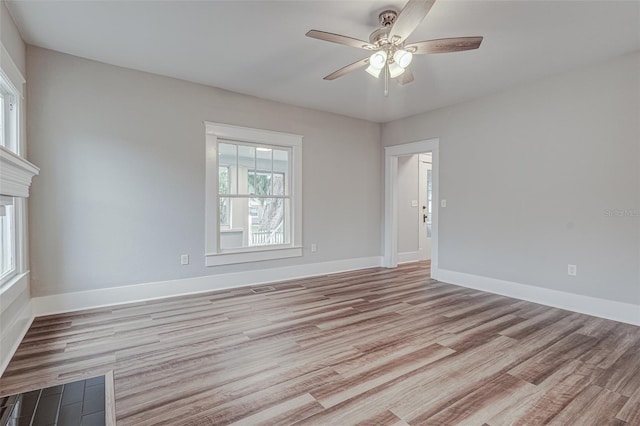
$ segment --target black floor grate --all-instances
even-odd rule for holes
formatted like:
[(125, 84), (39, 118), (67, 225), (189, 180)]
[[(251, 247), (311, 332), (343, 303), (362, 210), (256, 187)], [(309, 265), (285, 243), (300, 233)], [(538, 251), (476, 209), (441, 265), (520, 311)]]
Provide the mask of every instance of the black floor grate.
[(105, 426), (105, 376), (100, 376), (93, 378), (0, 398), (0, 426), (19, 426), (23, 425), (36, 426), (48, 426), (52, 425), (61, 426)]

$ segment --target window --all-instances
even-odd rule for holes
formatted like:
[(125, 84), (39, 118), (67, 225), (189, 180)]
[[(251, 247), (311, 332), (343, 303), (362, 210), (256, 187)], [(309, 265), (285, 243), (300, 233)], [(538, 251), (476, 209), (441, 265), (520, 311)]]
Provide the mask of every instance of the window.
[(11, 158), (22, 162), (19, 156), (18, 129), (18, 91), (10, 81), (4, 72), (0, 69), (0, 146), (2, 150), (1, 180), (0, 211), (0, 287), (9, 281), (18, 273), (18, 266), (17, 257), (21, 234), (18, 220), (21, 216), (23, 203), (20, 199), (15, 197), (15, 183), (21, 181), (21, 176), (10, 165)]
[(206, 122), (207, 160), (207, 220), (207, 265), (211, 266), (292, 257), (302, 255), (301, 198), (301, 172), (302, 136)]
[(0, 255), (0, 282), (4, 282), (16, 273), (16, 266), (15, 257), (16, 253), (15, 222), (16, 217), (13, 203), (14, 197), (0, 196), (0, 246), (1, 250)]
[(8, 81), (0, 74), (0, 145), (15, 153), (18, 153), (17, 124), (17, 98), (16, 91)]

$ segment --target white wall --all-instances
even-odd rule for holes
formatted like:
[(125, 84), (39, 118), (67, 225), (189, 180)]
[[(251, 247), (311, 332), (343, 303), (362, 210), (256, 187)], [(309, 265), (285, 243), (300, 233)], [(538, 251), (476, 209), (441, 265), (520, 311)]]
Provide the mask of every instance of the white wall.
[[(409, 156), (398, 157), (398, 250), (399, 254), (405, 254), (406, 260), (417, 260), (412, 258), (407, 254), (411, 253), (416, 257), (419, 246), (419, 239), (418, 216), (419, 207), (413, 207), (410, 203), (414, 200), (418, 201), (419, 193), (419, 155), (413, 155)], [(401, 261), (403, 256), (399, 256)]]
[[(440, 198), (447, 199), (447, 207), (439, 211), (439, 268), (628, 303), (640, 304), (640, 217), (609, 217), (606, 209), (626, 209), (640, 212), (640, 54), (636, 53), (588, 68), (555, 76), (495, 95), (385, 124), (382, 129), (383, 146), (440, 137)], [(569, 263), (578, 265), (578, 276), (569, 278), (566, 267)]]
[[(30, 46), (26, 57), (29, 79), (28, 104), (29, 159), (42, 169), (32, 188), (30, 217), (31, 241), (32, 293), (37, 296), (217, 274), (380, 255), (382, 196), (378, 182), (382, 179), (379, 124), (286, 105), (183, 81), (117, 67)], [(305, 257), (286, 260), (208, 268), (204, 266), (204, 243), (205, 120), (304, 135), (303, 146), (303, 218)], [(191, 254), (191, 265), (181, 266), (179, 256), (184, 253)], [(308, 249), (312, 242), (317, 243), (318, 251), (312, 254)]]
[(26, 46), (20, 35), (16, 25), (13, 20), (4, 1), (5, 0), (0, 0), (0, 37), (2, 44), (9, 54), (11, 58), (24, 77), (26, 74)]

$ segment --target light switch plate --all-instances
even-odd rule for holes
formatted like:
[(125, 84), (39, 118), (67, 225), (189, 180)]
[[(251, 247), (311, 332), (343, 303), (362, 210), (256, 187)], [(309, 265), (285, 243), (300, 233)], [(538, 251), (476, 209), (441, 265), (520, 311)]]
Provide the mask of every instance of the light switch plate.
[(446, 199), (442, 199), (441, 202), (441, 206), (442, 208), (446, 208), (447, 204), (446, 203)]
[(189, 263), (189, 256), (188, 254), (184, 254), (182, 255), (181, 256), (181, 265), (188, 265)]
[(413, 207), (417, 207), (418, 205), (418, 200), (412, 200), (411, 202), (411, 206)]

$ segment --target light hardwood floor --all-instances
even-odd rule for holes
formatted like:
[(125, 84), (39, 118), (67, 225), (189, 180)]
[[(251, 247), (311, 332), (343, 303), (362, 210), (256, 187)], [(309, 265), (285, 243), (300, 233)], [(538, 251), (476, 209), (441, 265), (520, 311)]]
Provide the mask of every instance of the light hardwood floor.
[(581, 425), (640, 425), (640, 328), (429, 280), (428, 263), (413, 263), (391, 270), (379, 268), (275, 284), (276, 291), (255, 295), (248, 288), (37, 318), (0, 381), (0, 393), (4, 395), (113, 371), (115, 380), (116, 416), (119, 425), (302, 424), (356, 424)]

